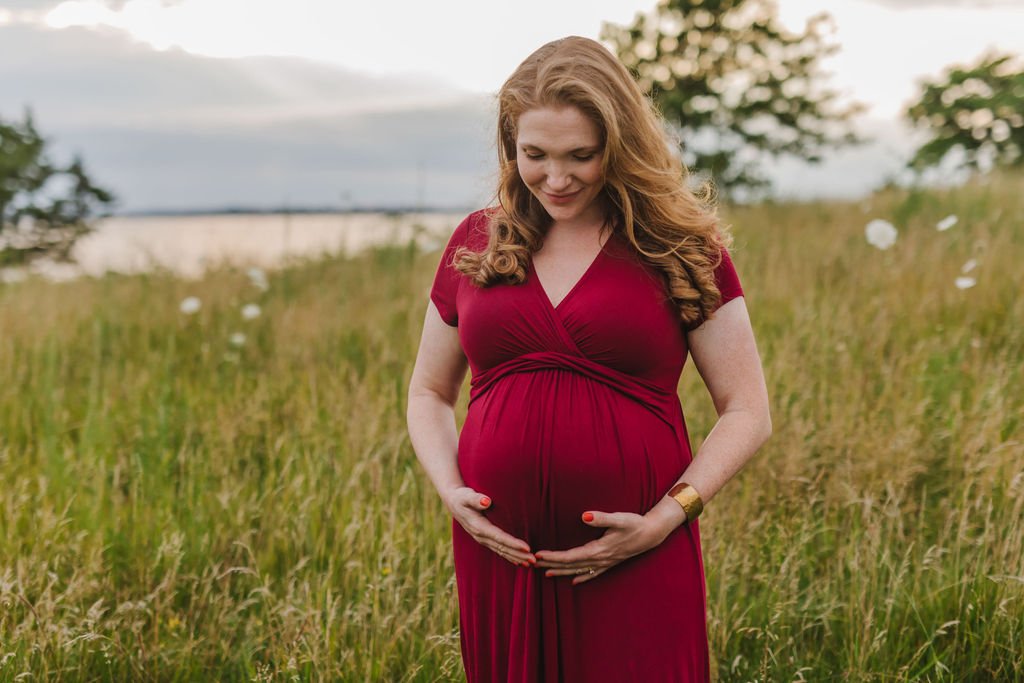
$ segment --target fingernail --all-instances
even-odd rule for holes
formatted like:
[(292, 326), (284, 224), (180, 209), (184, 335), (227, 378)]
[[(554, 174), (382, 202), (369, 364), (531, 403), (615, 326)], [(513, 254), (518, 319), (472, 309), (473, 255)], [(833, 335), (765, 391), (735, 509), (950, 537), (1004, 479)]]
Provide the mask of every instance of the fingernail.
[(552, 572), (550, 571), (546, 571), (545, 574), (546, 577), (550, 577), (552, 576)]
[(480, 504), (484, 506), (489, 506), (491, 503), (489, 497), (485, 496), (480, 499)]
[(593, 521), (594, 517), (593, 513), (591, 512), (585, 512), (582, 517), (585, 522), (589, 522)]
[(527, 561), (524, 561), (520, 564), (524, 567), (529, 569), (530, 565)]
[(543, 559), (541, 556), (540, 552), (536, 552), (538, 553), (534, 553), (534, 557), (538, 559)]

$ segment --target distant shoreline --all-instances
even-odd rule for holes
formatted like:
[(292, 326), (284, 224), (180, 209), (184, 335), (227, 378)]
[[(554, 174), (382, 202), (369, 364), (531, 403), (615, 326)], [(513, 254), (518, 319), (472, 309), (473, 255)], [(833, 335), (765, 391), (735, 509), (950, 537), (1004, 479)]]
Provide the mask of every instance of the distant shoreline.
[(336, 207), (281, 207), (271, 208), (235, 207), (180, 209), (160, 209), (138, 210), (111, 213), (97, 218), (122, 217), (196, 216), (223, 215), (272, 215), (295, 214), (331, 214), (335, 215), (368, 214), (402, 215), (419, 213), (440, 214), (470, 212), (480, 207), (393, 207), (355, 207), (348, 209), (340, 209)]

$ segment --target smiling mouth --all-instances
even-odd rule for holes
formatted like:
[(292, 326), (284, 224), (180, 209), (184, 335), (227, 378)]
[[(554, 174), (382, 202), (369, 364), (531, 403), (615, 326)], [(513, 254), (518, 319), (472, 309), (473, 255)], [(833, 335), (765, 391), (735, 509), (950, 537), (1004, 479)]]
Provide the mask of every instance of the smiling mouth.
[(563, 199), (571, 197), (579, 193), (579, 189), (578, 191), (572, 193), (566, 194), (562, 194), (562, 195), (550, 193), (545, 192), (548, 196), (557, 199)]

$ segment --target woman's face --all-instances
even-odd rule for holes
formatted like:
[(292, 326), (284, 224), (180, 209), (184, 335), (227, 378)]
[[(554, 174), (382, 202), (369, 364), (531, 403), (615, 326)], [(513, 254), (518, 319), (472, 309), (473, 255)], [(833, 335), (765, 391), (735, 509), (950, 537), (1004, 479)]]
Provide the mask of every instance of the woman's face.
[(602, 158), (600, 131), (595, 123), (573, 105), (557, 108), (540, 108), (527, 110), (519, 117), (516, 144), (516, 159), (520, 178), (555, 221), (602, 220), (601, 207), (596, 201), (604, 185), (601, 168)]

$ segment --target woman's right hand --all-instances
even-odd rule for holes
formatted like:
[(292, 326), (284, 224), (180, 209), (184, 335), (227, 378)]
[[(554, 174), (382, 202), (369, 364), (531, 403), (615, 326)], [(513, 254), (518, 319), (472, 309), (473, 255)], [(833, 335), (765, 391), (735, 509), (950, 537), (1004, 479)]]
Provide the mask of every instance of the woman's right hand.
[(489, 497), (466, 486), (450, 490), (444, 501), (454, 519), (478, 542), (514, 564), (521, 566), (535, 566), (536, 560), (527, 543), (510, 535), (489, 521), (483, 513), (490, 507), (491, 501)]

